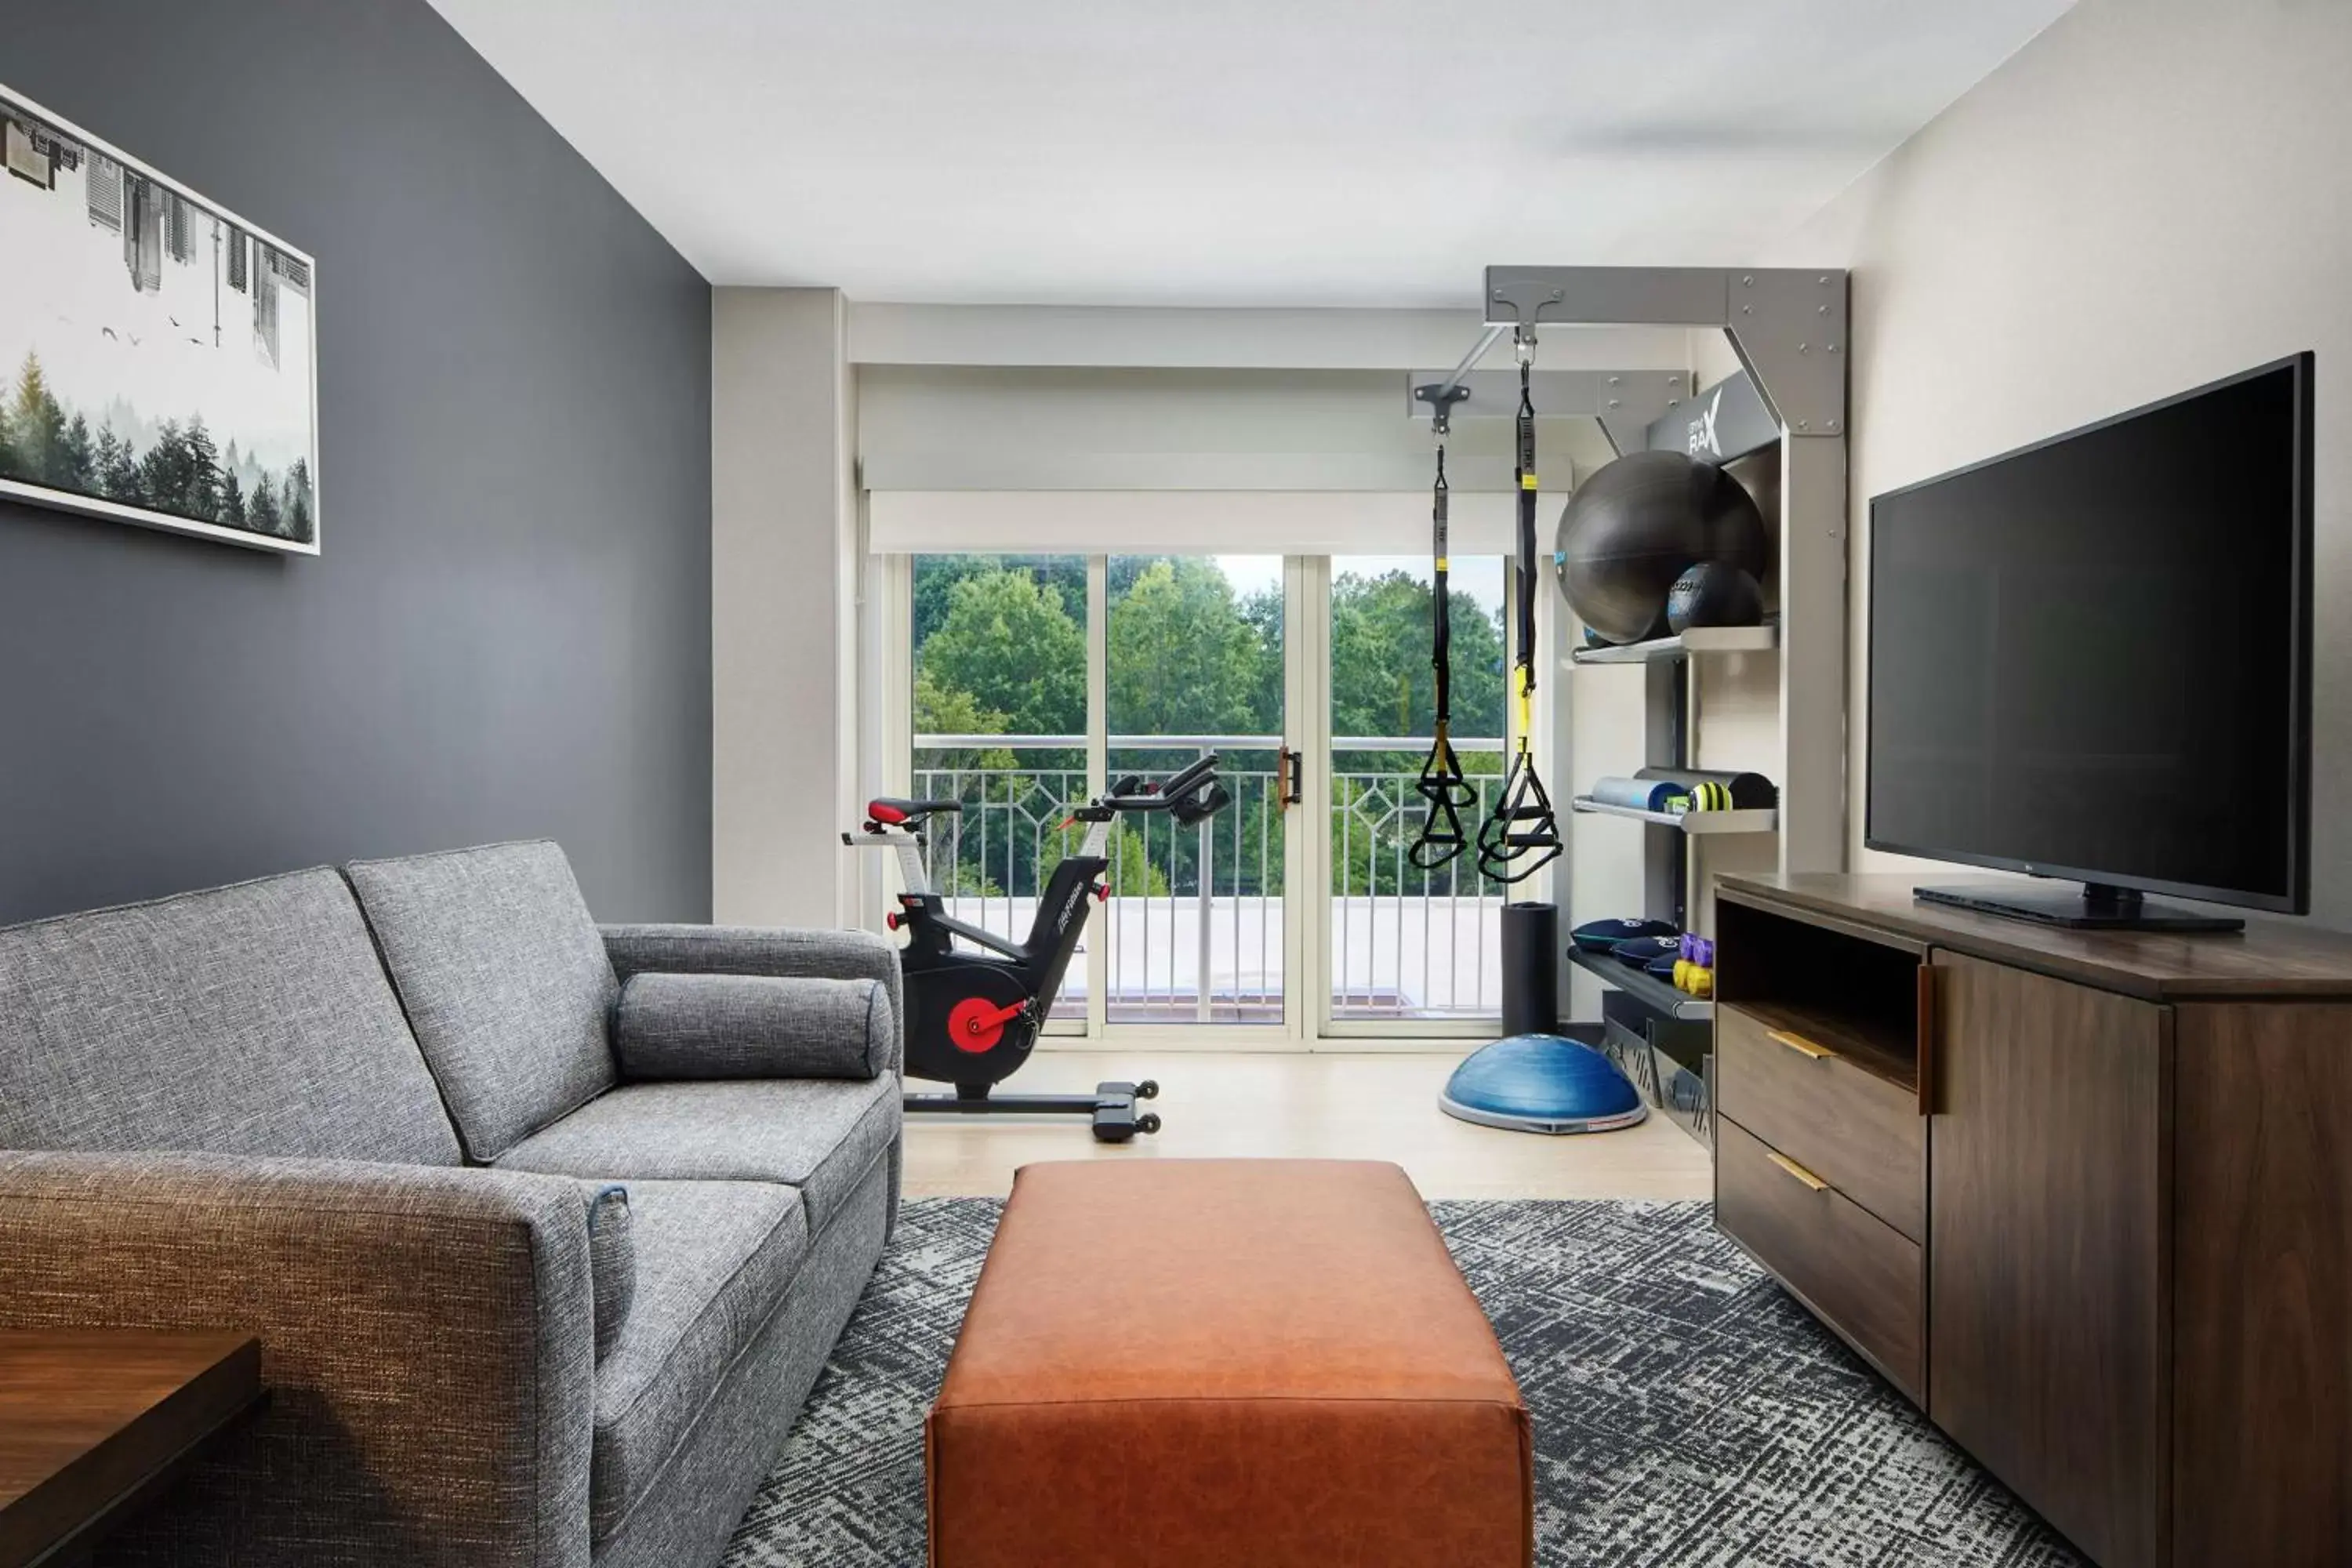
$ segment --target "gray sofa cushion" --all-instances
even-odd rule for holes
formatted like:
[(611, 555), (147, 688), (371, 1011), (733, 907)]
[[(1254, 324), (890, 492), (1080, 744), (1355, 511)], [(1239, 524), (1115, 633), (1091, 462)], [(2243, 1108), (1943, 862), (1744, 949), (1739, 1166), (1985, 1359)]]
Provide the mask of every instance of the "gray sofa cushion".
[(602, 941), (560, 847), (541, 840), (350, 865), (346, 868), (423, 1052), (441, 1087), (468, 1154), (484, 1163), (597, 1095), (615, 1079), (605, 1025), (618, 988)]
[(624, 1085), (511, 1149), (499, 1163), (499, 1168), (627, 1181), (635, 1191), (642, 1179), (783, 1183), (802, 1190), (812, 1228), (823, 1229), (867, 1170), (893, 1143), (900, 1124), (900, 1089), (894, 1075), (869, 1080), (750, 1080)]
[(628, 1188), (621, 1184), (593, 1182), (586, 1184), (588, 1228), (595, 1358), (600, 1364), (611, 1354), (630, 1315), (636, 1277), (636, 1258)]
[(322, 868), (0, 931), (0, 1149), (107, 1151), (159, 1150), (450, 1165), (460, 1160), (451, 1126), (349, 890), (333, 870)]
[(636, 1261), (636, 1297), (618, 1342), (598, 1369), (591, 1479), (591, 1537), (600, 1542), (623, 1521), (705, 1406), (717, 1397), (738, 1363), (784, 1302), (793, 1276), (808, 1249), (810, 1235), (799, 1197), (786, 1187), (762, 1183), (647, 1182), (631, 1183), (631, 1218)]
[(898, 1031), (887, 989), (875, 980), (648, 973), (634, 975), (622, 987), (612, 1038), (621, 1077), (625, 1079), (823, 1078), (871, 1079), (888, 1069)]
[[(895, 942), (876, 932), (671, 924), (606, 925), (601, 928), (614, 971), (624, 981), (642, 972), (875, 980), (885, 985), (895, 1019), (905, 1019), (900, 956)], [(900, 1071), (896, 1041), (888, 1070)]]
[[(784, 1305), (738, 1363), (732, 1379), (701, 1409), (659, 1472), (643, 1488), (623, 1527), (596, 1540), (595, 1568), (666, 1568), (717, 1563), (783, 1449), (791, 1427), (871, 1275), (883, 1246), (891, 1188), (887, 1173), (878, 1164), (853, 1194), (845, 1210), (814, 1237), (794, 1272)], [(897, 1474), (891, 1447), (877, 1443), (871, 1473), (879, 1486)], [(789, 1484), (769, 1497), (762, 1509), (795, 1505)], [(819, 1568), (858, 1555), (846, 1550), (828, 1558), (794, 1560)], [(898, 1506), (877, 1498), (876, 1508)]]

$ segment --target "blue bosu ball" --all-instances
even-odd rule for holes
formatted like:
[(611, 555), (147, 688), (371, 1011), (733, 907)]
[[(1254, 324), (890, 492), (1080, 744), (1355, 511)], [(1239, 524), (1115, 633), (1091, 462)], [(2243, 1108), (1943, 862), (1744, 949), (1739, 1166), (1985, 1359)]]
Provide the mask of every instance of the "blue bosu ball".
[(1646, 1119), (1647, 1110), (1633, 1082), (1601, 1050), (1582, 1042), (1552, 1034), (1532, 1034), (1507, 1037), (1477, 1050), (1455, 1068), (1441, 1098), (1441, 1109), (1460, 1120), (1505, 1129), (1558, 1134), (1612, 1131), (1634, 1125)]

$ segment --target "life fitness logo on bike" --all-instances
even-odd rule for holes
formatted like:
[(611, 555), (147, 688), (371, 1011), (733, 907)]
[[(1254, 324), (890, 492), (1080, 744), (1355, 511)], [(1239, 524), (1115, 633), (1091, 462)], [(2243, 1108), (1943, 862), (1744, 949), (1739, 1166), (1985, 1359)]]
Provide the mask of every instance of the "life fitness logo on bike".
[(1081, 908), (1087, 890), (1087, 883), (1082, 879), (1071, 891), (1057, 917), (1056, 925), (1057, 931), (1067, 927), (1076, 911)]

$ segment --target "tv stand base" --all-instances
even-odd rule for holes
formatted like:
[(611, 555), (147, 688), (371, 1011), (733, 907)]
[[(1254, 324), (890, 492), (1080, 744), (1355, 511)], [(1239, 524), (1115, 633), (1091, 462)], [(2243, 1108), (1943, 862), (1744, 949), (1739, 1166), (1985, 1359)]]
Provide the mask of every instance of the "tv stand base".
[(2076, 891), (2063, 886), (2048, 891), (1993, 885), (1914, 888), (1915, 897), (1921, 900), (2053, 927), (2079, 930), (2157, 931), (2181, 933), (2243, 932), (2243, 920), (2206, 914), (2179, 906), (2147, 900), (2137, 890), (2089, 882)]

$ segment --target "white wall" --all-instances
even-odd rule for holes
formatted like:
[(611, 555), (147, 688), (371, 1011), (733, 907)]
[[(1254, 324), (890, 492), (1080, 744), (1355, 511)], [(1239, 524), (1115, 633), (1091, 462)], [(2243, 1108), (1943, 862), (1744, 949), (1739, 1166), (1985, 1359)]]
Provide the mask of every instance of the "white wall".
[(1857, 870), (1910, 864), (1861, 851), (1867, 502), (1872, 495), (2295, 351), (2317, 351), (2315, 918), (2352, 926), (2352, 836), (2341, 816), (2352, 756), (2352, 408), (2345, 391), (2352, 360), (2352, 6), (2340, 0), (2085, 0), (1759, 263), (1848, 265), (1853, 271), (1851, 637), (1852, 847)]
[(856, 513), (851, 469), (854, 432), (844, 300), (835, 289), (714, 289), (713, 307), (713, 916), (719, 922), (832, 926), (855, 920), (854, 889), (836, 835), (846, 823), (856, 752)]

